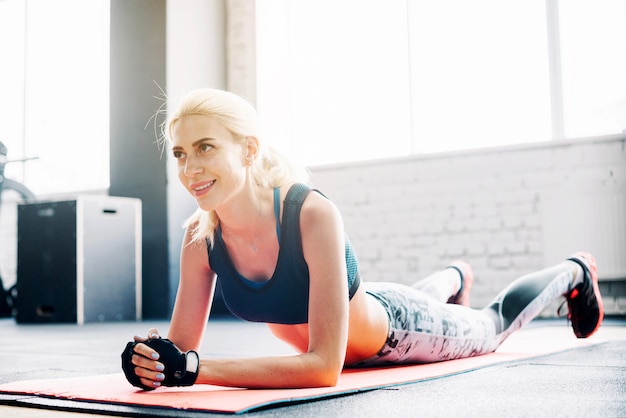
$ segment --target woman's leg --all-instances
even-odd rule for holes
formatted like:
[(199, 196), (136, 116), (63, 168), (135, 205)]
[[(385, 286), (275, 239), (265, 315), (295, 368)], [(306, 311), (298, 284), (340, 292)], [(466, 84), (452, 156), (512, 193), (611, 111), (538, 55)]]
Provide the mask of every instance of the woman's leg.
[(366, 290), (386, 308), (390, 321), (390, 330), (386, 344), (377, 355), (362, 364), (367, 365), (386, 363), (426, 363), (473, 356), (492, 352), (513, 332), (531, 320), (554, 299), (560, 296), (566, 296), (575, 333), (580, 337), (588, 337), (600, 326), (603, 315), (602, 301), (598, 290), (595, 263), (590, 255), (577, 254), (569, 260), (547, 269), (520, 277), (499, 294), (495, 300), (482, 310), (476, 310), (457, 305), (443, 303), (414, 288), (392, 283), (367, 283)]
[(601, 323), (604, 314), (601, 297), (598, 287), (597, 270), (594, 258), (590, 254), (580, 252), (556, 266), (523, 276), (512, 283), (497, 296), (483, 311), (492, 317), (496, 325), (496, 332), (501, 343), (511, 334), (533, 319), (552, 301), (558, 297), (565, 296), (568, 303), (570, 319), (576, 335), (580, 338), (586, 338), (595, 332)]
[(411, 286), (412, 287), (430, 296), (438, 301), (457, 304), (469, 307), (469, 302), (470, 292), (473, 282), (473, 272), (471, 267), (468, 263), (459, 260), (452, 263), (446, 268), (430, 275)]
[(473, 356), (494, 351), (498, 343), (495, 324), (491, 316), (480, 310), (471, 309), (461, 305), (451, 304), (439, 301), (417, 289), (396, 283), (367, 282), (364, 289), (380, 302), (387, 311), (390, 323), (387, 341), (381, 350), (374, 356), (360, 364), (367, 366), (392, 363), (427, 363)]

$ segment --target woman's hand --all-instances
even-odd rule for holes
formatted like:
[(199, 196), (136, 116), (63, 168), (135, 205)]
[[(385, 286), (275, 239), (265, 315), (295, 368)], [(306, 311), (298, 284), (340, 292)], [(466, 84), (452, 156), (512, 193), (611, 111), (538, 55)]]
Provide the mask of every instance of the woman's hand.
[(127, 378), (131, 384), (147, 390), (151, 390), (161, 386), (161, 382), (165, 379), (164, 370), (164, 365), (158, 361), (160, 356), (158, 352), (143, 343), (151, 339), (156, 339), (161, 338), (157, 330), (153, 328), (148, 331), (148, 337), (136, 336), (134, 338), (135, 344), (129, 343), (126, 349), (122, 355), (122, 365)]

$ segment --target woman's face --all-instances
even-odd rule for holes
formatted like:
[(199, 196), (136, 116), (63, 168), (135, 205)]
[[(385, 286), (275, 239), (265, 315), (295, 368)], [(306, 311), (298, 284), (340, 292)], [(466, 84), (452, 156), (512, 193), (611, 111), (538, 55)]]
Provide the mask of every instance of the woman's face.
[(245, 151), (243, 146), (235, 141), (233, 134), (214, 118), (210, 116), (198, 115), (182, 116), (171, 128), (172, 148), (173, 157), (177, 160), (179, 180), (189, 193), (196, 199), (198, 206), (204, 210), (214, 210), (226, 202), (229, 198), (243, 187), (246, 177)]

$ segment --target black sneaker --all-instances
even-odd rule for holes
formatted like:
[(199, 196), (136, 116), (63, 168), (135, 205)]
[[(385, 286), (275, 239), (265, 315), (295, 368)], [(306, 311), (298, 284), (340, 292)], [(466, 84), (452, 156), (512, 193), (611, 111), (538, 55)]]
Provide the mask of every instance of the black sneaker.
[(582, 282), (569, 292), (566, 296), (569, 312), (568, 316), (571, 322), (575, 335), (579, 338), (587, 338), (597, 331), (601, 324), (604, 316), (604, 310), (601, 296), (598, 285), (597, 267), (595, 260), (591, 254), (581, 251), (572, 255), (568, 260), (575, 262), (581, 266), (584, 273), (584, 278)]

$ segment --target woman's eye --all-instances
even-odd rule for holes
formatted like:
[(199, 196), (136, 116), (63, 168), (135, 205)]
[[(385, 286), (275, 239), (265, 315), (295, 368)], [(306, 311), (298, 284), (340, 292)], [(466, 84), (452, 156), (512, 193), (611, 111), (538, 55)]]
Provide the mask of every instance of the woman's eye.
[(183, 158), (184, 154), (183, 152), (179, 151), (175, 151), (173, 152), (173, 156), (175, 159), (179, 159)]
[(206, 152), (210, 151), (213, 147), (213, 146), (207, 143), (204, 143), (199, 145), (199, 150), (202, 152)]

